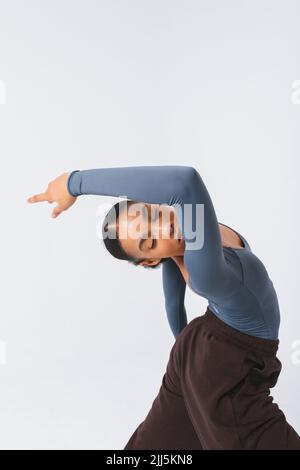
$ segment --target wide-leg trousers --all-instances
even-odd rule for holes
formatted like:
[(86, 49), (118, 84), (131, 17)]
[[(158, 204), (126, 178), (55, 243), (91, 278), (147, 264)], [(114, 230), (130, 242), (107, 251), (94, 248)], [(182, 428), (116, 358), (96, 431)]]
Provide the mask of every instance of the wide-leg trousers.
[(140, 423), (125, 446), (124, 450), (144, 449), (155, 450), (195, 450), (284, 449), (300, 449), (300, 438), (270, 394), (270, 390), (276, 383), (281, 370), (281, 363), (276, 354), (280, 341), (255, 337), (241, 332), (224, 323), (207, 307), (206, 313), (191, 320), (177, 337), (172, 347), (160, 388), (145, 419)]

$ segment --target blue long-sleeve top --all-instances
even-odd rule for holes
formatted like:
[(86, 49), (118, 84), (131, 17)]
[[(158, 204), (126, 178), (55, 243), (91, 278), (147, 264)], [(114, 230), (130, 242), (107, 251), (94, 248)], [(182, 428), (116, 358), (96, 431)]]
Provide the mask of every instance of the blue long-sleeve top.
[[(184, 265), (189, 274), (188, 285), (195, 293), (207, 299), (210, 310), (224, 322), (234, 328), (249, 335), (269, 339), (277, 339), (280, 321), (280, 312), (277, 295), (272, 282), (262, 261), (253, 253), (247, 240), (236, 231), (243, 243), (244, 247), (236, 248), (222, 246), (220, 230), (213, 204), (207, 189), (199, 173), (194, 167), (179, 165), (162, 165), (160, 166), (137, 166), (72, 170), (67, 180), (67, 190), (73, 196), (92, 194), (125, 198), (151, 204), (166, 204), (173, 206), (179, 220), (181, 232), (185, 237)], [(184, 302), (186, 283), (178, 266), (172, 258), (168, 258), (162, 265), (162, 282), (168, 321), (175, 339), (187, 323), (187, 318)], [(189, 217), (183, 206), (189, 204), (193, 231), (197, 220), (197, 206), (203, 208), (202, 243), (191, 237), (191, 227), (184, 220)]]

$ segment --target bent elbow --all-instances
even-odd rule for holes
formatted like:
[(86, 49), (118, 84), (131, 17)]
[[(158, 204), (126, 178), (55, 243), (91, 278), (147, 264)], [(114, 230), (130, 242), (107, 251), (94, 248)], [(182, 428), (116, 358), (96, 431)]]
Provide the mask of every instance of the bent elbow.
[(200, 176), (197, 170), (197, 169), (192, 166), (184, 166), (181, 175), (181, 190), (182, 194), (186, 197), (193, 192), (199, 183), (199, 176)]

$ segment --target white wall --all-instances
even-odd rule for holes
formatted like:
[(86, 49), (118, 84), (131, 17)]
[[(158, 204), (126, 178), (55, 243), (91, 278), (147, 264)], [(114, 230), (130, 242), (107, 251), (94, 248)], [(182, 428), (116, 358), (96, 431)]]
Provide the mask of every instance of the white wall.
[[(293, 343), (300, 339), (299, 276), (299, 137), (300, 105), (292, 92), (293, 83), (300, 78), (300, 3), (296, 0), (211, 1), (183, 0), (55, 0), (0, 0), (0, 75), (2, 95), (0, 102), (1, 208), (1, 271), (0, 338), (1, 342), (0, 387), (0, 447), (8, 448), (122, 449), (141, 420), (145, 417), (158, 391), (174, 338), (167, 323), (162, 292), (161, 271), (147, 271), (113, 259), (96, 237), (96, 211), (101, 201), (114, 203), (115, 199), (93, 196), (81, 196), (76, 205), (56, 219), (50, 217), (53, 206), (46, 203), (31, 205), (25, 201), (28, 196), (44, 190), (51, 179), (66, 171), (99, 167), (153, 164), (183, 164), (196, 166), (211, 194), (219, 221), (231, 226), (243, 234), (266, 266), (277, 290), (282, 314), (279, 356), (284, 366), (274, 396), (292, 425), (300, 432), (300, 365), (299, 354), (292, 359)], [(186, 304), (189, 320), (205, 312), (206, 300), (186, 289)]]

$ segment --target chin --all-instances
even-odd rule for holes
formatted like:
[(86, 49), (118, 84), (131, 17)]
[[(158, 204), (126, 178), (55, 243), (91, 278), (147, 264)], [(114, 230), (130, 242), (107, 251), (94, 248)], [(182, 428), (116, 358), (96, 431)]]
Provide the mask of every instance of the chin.
[(180, 243), (178, 247), (176, 249), (176, 255), (179, 256), (184, 254), (185, 249), (184, 244)]

